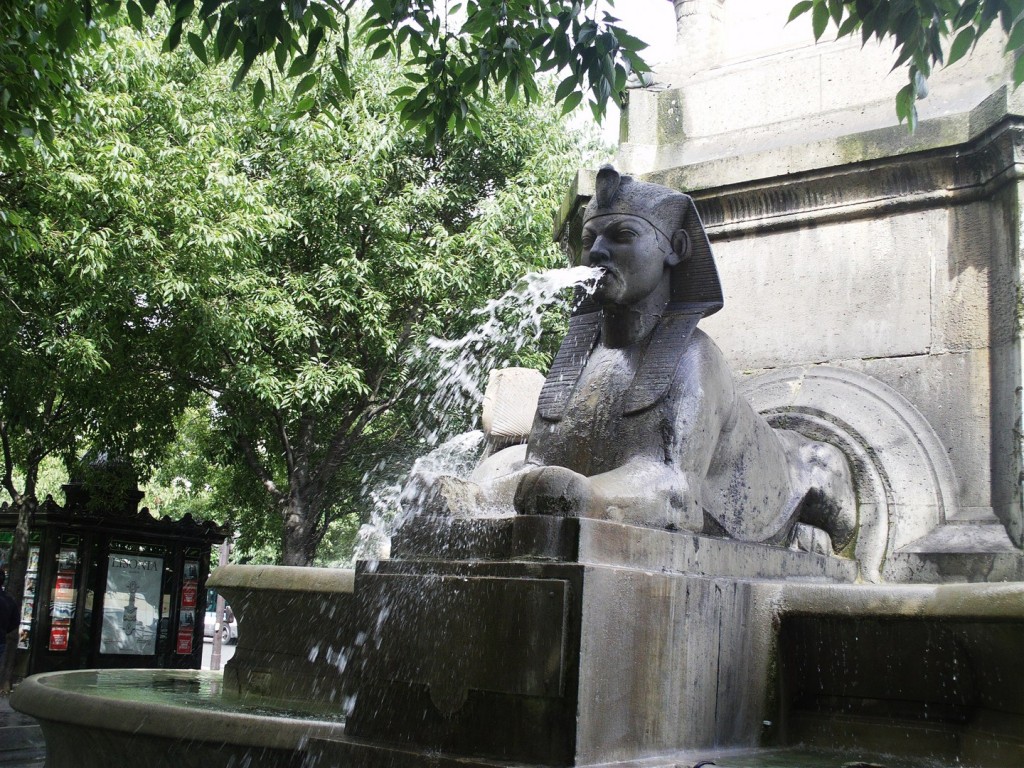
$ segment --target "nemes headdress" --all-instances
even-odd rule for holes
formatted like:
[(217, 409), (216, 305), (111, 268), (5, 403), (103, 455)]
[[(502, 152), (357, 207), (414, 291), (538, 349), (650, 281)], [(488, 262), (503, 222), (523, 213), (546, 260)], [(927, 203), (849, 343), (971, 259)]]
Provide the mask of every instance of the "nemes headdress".
[[(665, 396), (672, 382), (681, 357), (699, 320), (723, 308), (723, 296), (709, 241), (692, 198), (668, 187), (634, 180), (606, 164), (597, 174), (595, 193), (584, 214), (584, 223), (600, 216), (625, 214), (642, 218), (664, 235), (682, 257), (678, 265), (672, 268), (670, 300), (644, 354), (643, 359), (625, 396), (624, 415), (639, 413), (653, 406)], [(599, 336), (602, 314), (599, 307), (591, 301), (584, 301), (570, 320), (569, 330), (553, 362), (538, 402), (538, 416), (545, 421), (560, 421), (580, 374)]]
[[(616, 214), (632, 215), (645, 220), (661, 233), (674, 245), (685, 249), (681, 263), (673, 269), (670, 312), (681, 310), (680, 304), (686, 304), (688, 312), (699, 310), (704, 318), (723, 307), (723, 296), (709, 241), (698, 213), (691, 197), (668, 187), (634, 180), (631, 176), (623, 176), (610, 165), (605, 165), (598, 171), (594, 196), (587, 207), (584, 216), (584, 223), (597, 217)], [(685, 233), (682, 246), (675, 233), (681, 230)]]

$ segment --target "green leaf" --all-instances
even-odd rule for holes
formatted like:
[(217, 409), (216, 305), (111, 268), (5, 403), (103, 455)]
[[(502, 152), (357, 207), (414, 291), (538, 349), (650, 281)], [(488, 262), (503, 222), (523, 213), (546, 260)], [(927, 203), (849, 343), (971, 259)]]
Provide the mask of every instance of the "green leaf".
[[(1008, 53), (1024, 46), (1024, 23), (1019, 19), (1014, 25), (1008, 39), (1005, 49)], [(969, 26), (965, 31), (972, 30)]]
[(296, 56), (292, 61), (287, 74), (289, 78), (298, 76), (307, 72), (311, 67), (313, 62), (313, 58), (308, 56)]
[(1015, 87), (1020, 85), (1024, 80), (1024, 56), (1019, 51), (1015, 56), (1015, 61), (1013, 69), (1013, 81)]
[(243, 62), (236, 72), (231, 85), (232, 90), (237, 89), (244, 80), (252, 66), (252, 61), (247, 62), (243, 60)]
[(581, 102), (584, 94), (580, 91), (575, 91), (567, 96), (562, 106), (562, 115), (566, 114), (577, 108)]
[(916, 95), (912, 84), (907, 84), (901, 88), (896, 97), (896, 111), (899, 122), (910, 121), (915, 108), (915, 99)]
[(570, 75), (561, 82), (558, 87), (555, 94), (555, 103), (559, 102), (566, 98), (576, 87), (578, 82), (575, 76)]
[(638, 52), (648, 48), (649, 44), (629, 34), (617, 26), (612, 31), (617, 39), (620, 47), (634, 52)]
[(52, 124), (48, 121), (43, 120), (38, 123), (39, 132), (42, 139), (46, 145), (52, 147), (55, 139), (55, 133)]
[(310, 73), (303, 77), (296, 86), (293, 92), (292, 99), (296, 99), (314, 87), (317, 81), (317, 77), (315, 73)]
[(178, 20), (171, 25), (164, 42), (164, 49), (169, 52), (176, 50), (180, 43), (182, 32), (182, 21)]
[(859, 18), (855, 15), (849, 15), (843, 22), (837, 33), (837, 39), (845, 37), (851, 34), (857, 27), (860, 23)]
[(208, 62), (205, 45), (202, 39), (195, 32), (189, 32), (187, 36), (187, 40), (190, 47), (196, 56), (205, 66)]
[(126, 7), (127, 14), (130, 22), (133, 27), (138, 30), (142, 30), (143, 26), (143, 21), (142, 8), (133, 0), (128, 0)]
[(266, 94), (266, 87), (262, 78), (259, 78), (254, 85), (252, 94), (253, 104), (256, 109), (259, 109), (265, 98)]
[(365, 44), (367, 48), (377, 45), (384, 41), (389, 39), (391, 35), (391, 29), (388, 27), (384, 27), (375, 30), (366, 36)]
[(823, 34), (828, 24), (829, 18), (829, 12), (824, 0), (818, 0), (814, 6), (812, 16), (812, 24), (815, 41), (819, 40)]
[(840, 25), (843, 13), (843, 5), (842, 0), (828, 0), (829, 11), (832, 19), (837, 27)]
[(946, 66), (951, 65), (961, 58), (967, 53), (975, 39), (975, 32), (973, 27), (967, 27), (958, 34), (950, 48), (948, 59)]
[(309, 32), (306, 55), (311, 58), (315, 57), (317, 50), (325, 35), (325, 31), (323, 27), (318, 27)]
[(787, 24), (806, 12), (812, 8), (814, 4), (811, 0), (802, 0), (795, 5), (794, 5), (790, 12), (787, 22)]

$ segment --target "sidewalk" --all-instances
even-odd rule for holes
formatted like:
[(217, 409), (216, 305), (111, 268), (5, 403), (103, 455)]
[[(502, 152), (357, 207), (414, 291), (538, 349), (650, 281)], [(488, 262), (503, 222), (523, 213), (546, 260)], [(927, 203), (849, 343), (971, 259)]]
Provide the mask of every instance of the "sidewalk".
[(36, 720), (13, 710), (7, 696), (0, 696), (0, 767), (5, 768), (43, 768), (45, 759), (45, 749), (41, 730)]

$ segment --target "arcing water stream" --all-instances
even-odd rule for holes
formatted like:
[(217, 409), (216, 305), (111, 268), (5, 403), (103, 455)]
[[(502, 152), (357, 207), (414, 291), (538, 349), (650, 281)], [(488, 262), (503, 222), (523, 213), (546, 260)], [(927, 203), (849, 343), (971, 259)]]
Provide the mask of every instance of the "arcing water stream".
[[(447, 340), (434, 337), (410, 356), (408, 368), (422, 375), (413, 401), (425, 415), (419, 426), (419, 442), (425, 451), (408, 472), (426, 483), (442, 474), (467, 475), (477, 460), (483, 435), (479, 430), (466, 432), (467, 420), (478, 418), (489, 371), (511, 365), (510, 356), (540, 336), (545, 313), (554, 305), (571, 301), (566, 289), (579, 288), (591, 293), (601, 273), (599, 269), (581, 266), (527, 274), (516, 286), (471, 314), (480, 320), (471, 331), (459, 339)], [(372, 503), (371, 519), (360, 531), (355, 555), (357, 559), (374, 560), (386, 554), (391, 532), (409, 516), (401, 510), (412, 506), (415, 494), (402, 495), (403, 482), (380, 484), (377, 478), (395, 475), (383, 466), (386, 459), (364, 475), (364, 492)]]

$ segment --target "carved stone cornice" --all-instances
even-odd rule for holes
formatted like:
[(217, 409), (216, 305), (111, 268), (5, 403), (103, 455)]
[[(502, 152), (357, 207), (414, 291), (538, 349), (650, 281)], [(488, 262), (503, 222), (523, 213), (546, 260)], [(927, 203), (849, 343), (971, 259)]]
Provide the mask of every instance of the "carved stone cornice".
[[(1004, 186), (1024, 179), (1024, 119), (1009, 117), (969, 142), (924, 151), (820, 168), (798, 173), (752, 180), (741, 184), (685, 190), (694, 198), (711, 239), (763, 233), (916, 210), (963, 204), (995, 196)], [(681, 175), (692, 176), (692, 169), (670, 169), (645, 176), (645, 180), (677, 187)]]

